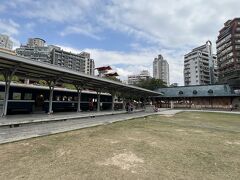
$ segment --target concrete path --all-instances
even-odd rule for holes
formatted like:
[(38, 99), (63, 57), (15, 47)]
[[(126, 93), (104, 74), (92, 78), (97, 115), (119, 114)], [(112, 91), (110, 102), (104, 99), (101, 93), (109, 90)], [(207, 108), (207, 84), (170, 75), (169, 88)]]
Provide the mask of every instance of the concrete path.
[(226, 111), (212, 110), (183, 110), (185, 109), (181, 110), (181, 111), (194, 112), (210, 112), (215, 113), (213, 112), (217, 113), (221, 113), (234, 114), (239, 114), (240, 116), (240, 111)]
[[(40, 123), (52, 121), (60, 121), (72, 119), (76, 119), (101, 116), (106, 116), (120, 114), (124, 114), (128, 112), (124, 111), (102, 111), (100, 112), (92, 111), (90, 112), (79, 112), (81, 113), (73, 112), (56, 113), (51, 115), (43, 114), (33, 114), (13, 115), (9, 115), (6, 117), (0, 118), (0, 127), (2, 126), (19, 125), (36, 123)], [(134, 112), (139, 112), (144, 111), (141, 109), (139, 110), (134, 110)]]
[(106, 116), (99, 116), (91, 118), (90, 117), (77, 119), (77, 118), (64, 121), (51, 121), (43, 123), (39, 123), (25, 124), (18, 126), (20, 127), (9, 128), (9, 126), (4, 126), (0, 127), (0, 144), (10, 142), (26, 139), (36, 137), (42, 136), (64, 132), (83, 128), (106, 124), (114, 122), (127, 120), (135, 118), (143, 117), (156, 114), (158, 113), (155, 113), (138, 112), (136, 113), (132, 113), (118, 114)]
[(161, 111), (156, 113), (156, 114), (161, 115), (174, 115), (178, 113), (183, 112), (183, 110), (169, 109), (165, 109), (167, 110), (159, 110)]

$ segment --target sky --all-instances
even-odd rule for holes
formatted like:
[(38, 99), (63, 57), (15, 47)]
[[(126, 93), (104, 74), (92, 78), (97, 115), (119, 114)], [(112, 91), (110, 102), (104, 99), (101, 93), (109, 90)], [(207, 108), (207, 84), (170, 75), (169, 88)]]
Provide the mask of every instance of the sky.
[(26, 44), (28, 38), (33, 37), (39, 37), (45, 39), (48, 45), (52, 44), (60, 46), (65, 50), (77, 53), (84, 51), (91, 53), (91, 57), (95, 60), (95, 66), (111, 65), (113, 69), (118, 72), (122, 80), (126, 80), (128, 75), (139, 73), (141, 70), (148, 69), (152, 75), (152, 63), (154, 58), (161, 54), (168, 61), (170, 68), (170, 83), (178, 83), (183, 86), (183, 62), (184, 54), (190, 52), (193, 48), (204, 44), (207, 40), (211, 40), (215, 46), (215, 44), (219, 30), (223, 27), (224, 22), (235, 17), (240, 17), (240, 0), (167, 0), (58, 0), (0, 0), (0, 33), (9, 35), (14, 42), (14, 48), (18, 47), (22, 44)]

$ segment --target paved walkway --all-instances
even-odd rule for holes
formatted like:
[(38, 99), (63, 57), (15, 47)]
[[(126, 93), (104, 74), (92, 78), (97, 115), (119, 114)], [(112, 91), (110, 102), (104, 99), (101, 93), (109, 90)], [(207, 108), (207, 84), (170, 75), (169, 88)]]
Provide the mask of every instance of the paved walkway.
[[(102, 116), (106, 116), (120, 114), (124, 114), (127, 112), (125, 111), (103, 111), (99, 112), (93, 111), (87, 112), (79, 112), (81, 113), (73, 112), (66, 112), (56, 113), (51, 115), (43, 114), (33, 114), (13, 115), (9, 115), (6, 117), (0, 118), (0, 127), (3, 126), (7, 126), (16, 124), (20, 125), (24, 124), (28, 124), (53, 121), (60, 121), (72, 119), (76, 119), (93, 117)], [(134, 112), (139, 112), (143, 111), (142, 109), (140, 110), (134, 110)]]
[(239, 114), (240, 116), (240, 111), (227, 111), (213, 110), (198, 110), (184, 109), (179, 109), (179, 111), (184, 112), (182, 111), (189, 112), (205, 112), (220, 113), (235, 114)]
[(121, 114), (117, 114), (106, 116), (98, 116), (91, 118), (82, 118), (78, 119), (78, 118), (66, 120), (67, 121), (50, 121), (47, 123), (40, 123), (24, 124), (18, 127), (13, 128), (9, 128), (9, 126), (4, 126), (0, 127), (0, 144), (10, 142), (26, 139), (36, 137), (48, 135), (63, 132), (80, 129), (82, 128), (91, 127), (95, 126), (102, 125), (119, 121), (129, 120), (130, 119), (143, 117), (156, 114), (160, 114), (158, 113), (148, 113), (141, 111), (143, 112), (127, 113)]

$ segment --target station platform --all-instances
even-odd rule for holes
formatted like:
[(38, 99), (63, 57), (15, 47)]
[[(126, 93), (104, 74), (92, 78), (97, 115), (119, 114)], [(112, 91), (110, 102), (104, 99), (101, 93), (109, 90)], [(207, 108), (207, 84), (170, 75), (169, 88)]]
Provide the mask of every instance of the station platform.
[[(22, 125), (38, 123), (44, 123), (57, 121), (61, 121), (77, 119), (86, 118), (91, 118), (103, 116), (117, 115), (122, 114), (126, 114), (127, 112), (123, 110), (119, 110), (121, 111), (102, 111), (98, 112), (94, 111), (80, 112), (79, 113), (75, 112), (62, 112), (56, 113), (49, 115), (44, 113), (38, 114), (27, 114), (9, 115), (5, 117), (1, 117), (0, 120), (0, 127), (6, 126), (13, 127), (17, 127)], [(131, 113), (143, 112), (145, 110), (141, 109), (137, 109), (139, 110), (135, 110), (132, 112)]]
[(10, 115), (4, 118), (0, 118), (0, 144), (12, 142), (26, 139), (33, 138), (55, 134), (64, 132), (97, 126), (101, 125), (105, 125), (111, 123), (149, 116), (152, 115), (173, 115), (182, 111), (176, 110), (162, 109), (158, 112), (146, 112), (142, 109), (141, 109), (128, 113), (125, 111), (113, 111), (91, 112), (82, 112), (78, 113), (74, 112), (65, 113), (56, 113), (52, 115), (42, 114), (37, 114), (15, 115)]

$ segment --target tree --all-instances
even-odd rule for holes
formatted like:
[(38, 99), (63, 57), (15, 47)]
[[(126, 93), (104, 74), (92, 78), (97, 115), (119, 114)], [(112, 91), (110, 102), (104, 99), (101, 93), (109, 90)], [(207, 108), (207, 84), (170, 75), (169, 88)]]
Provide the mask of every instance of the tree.
[(65, 83), (64, 83), (61, 85), (65, 88), (75, 90), (76, 88), (73, 84)]
[(136, 86), (151, 90), (155, 90), (159, 88), (166, 87), (166, 83), (164, 82), (160, 79), (150, 78), (152, 79), (141, 80), (138, 84), (137, 82)]
[(122, 81), (115, 76), (106, 76), (108, 77), (104, 77), (104, 78), (115, 81), (121, 82)]
[[(14, 75), (12, 78), (12, 82), (20, 82), (19, 77)], [(0, 81), (5, 81), (5, 79), (3, 75), (0, 75)]]
[(47, 82), (44, 80), (39, 80), (38, 83), (42, 86), (47, 86)]

